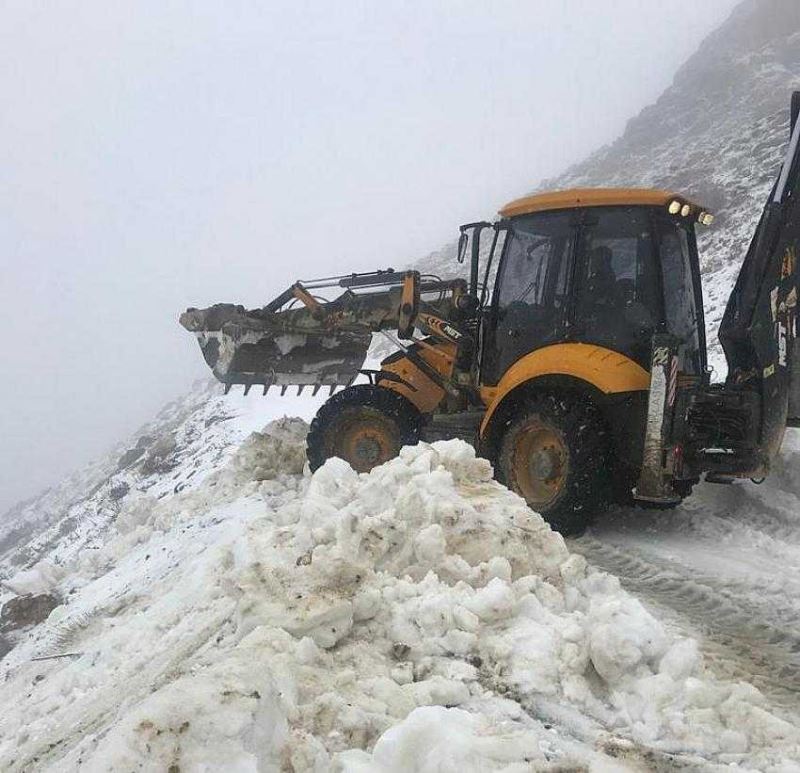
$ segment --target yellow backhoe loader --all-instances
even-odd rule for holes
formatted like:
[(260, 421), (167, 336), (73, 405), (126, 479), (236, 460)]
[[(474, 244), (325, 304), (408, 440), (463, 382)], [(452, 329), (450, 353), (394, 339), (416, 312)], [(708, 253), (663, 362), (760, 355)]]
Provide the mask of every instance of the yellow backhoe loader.
[[(712, 215), (700, 204), (674, 192), (636, 189), (588, 189), (548, 192), (523, 198), (502, 207), (497, 220), (461, 226), (458, 259), (470, 258), (469, 280), (444, 280), (411, 271), (379, 271), (298, 282), (261, 309), (222, 304), (204, 310), (188, 309), (180, 323), (196, 335), (208, 365), (228, 389), (233, 385), (310, 389), (330, 388), (331, 395), (312, 422), (306, 445), (312, 469), (336, 455), (363, 473), (395, 456), (403, 445), (429, 438), (465, 436), (494, 463), (497, 476), (564, 533), (577, 533), (610, 502), (636, 502), (665, 508), (679, 503), (702, 478), (719, 483), (766, 476), (787, 426), (800, 422), (800, 354), (795, 354), (798, 240), (800, 236), (800, 96), (792, 98), (789, 147), (730, 298), (719, 335), (730, 369), (725, 383), (711, 383), (707, 360), (701, 281), (694, 228), (711, 224)], [(386, 335), (397, 349), (374, 370), (362, 369), (373, 334)], [(361, 373), (368, 383), (352, 383)]]

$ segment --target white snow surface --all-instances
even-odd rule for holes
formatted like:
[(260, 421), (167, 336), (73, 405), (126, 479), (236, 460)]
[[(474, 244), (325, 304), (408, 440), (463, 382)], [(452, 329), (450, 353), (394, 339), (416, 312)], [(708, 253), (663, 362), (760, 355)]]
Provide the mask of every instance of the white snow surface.
[[(514, 496), (488, 479), (486, 466), (458, 442), (418, 447), (365, 477), (333, 461), (312, 476), (303, 471), (302, 422), (284, 419), (251, 437), (251, 433), (287, 413), (309, 420), (325, 398), (218, 395), (219, 385), (200, 384), (188, 396), (169, 405), (128, 444), (4, 515), (0, 522), (0, 605), (19, 592), (56, 592), (64, 600), (46, 623), (16, 635), (0, 665), (0, 770), (295, 771), (648, 770), (798, 770), (800, 665), (800, 437), (791, 432), (773, 473), (764, 485), (700, 486), (687, 502), (668, 514), (616, 507), (582, 538), (564, 543)], [(700, 236), (712, 361), (720, 378), (726, 370), (713, 334), (787, 142), (787, 93), (800, 84), (796, 3), (751, 0), (702, 46), (658, 102), (631, 122), (620, 140), (547, 185), (651, 185), (687, 192), (712, 208), (718, 220)], [(448, 276), (457, 270), (452, 244), (421, 262), (421, 269)], [(141, 444), (142, 456), (123, 462), (121, 456)]]
[(591, 568), (518, 497), (493, 480), (490, 465), (457, 439), (402, 449), (400, 457), (362, 476), (336, 458), (311, 475), (305, 465), (303, 420), (281, 419), (249, 437), (222, 468), (189, 489), (158, 498), (149, 492), (132, 492), (91, 550), (75, 551), (48, 580), (66, 600), (1, 661), (0, 770), (330, 771), (645, 770), (655, 758), (711, 768), (733, 764), (760, 770), (800, 770), (800, 731), (770, 709), (760, 691), (744, 682), (721, 681), (706, 672), (696, 642), (673, 635), (610, 575)]

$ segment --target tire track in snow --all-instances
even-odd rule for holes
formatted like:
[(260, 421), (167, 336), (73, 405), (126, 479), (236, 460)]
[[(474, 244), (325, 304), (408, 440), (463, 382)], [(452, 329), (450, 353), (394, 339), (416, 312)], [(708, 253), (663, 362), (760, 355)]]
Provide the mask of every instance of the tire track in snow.
[(712, 517), (725, 522), (729, 527), (738, 532), (749, 531), (759, 532), (766, 536), (793, 548), (800, 547), (800, 498), (790, 492), (772, 489), (765, 490), (748, 483), (736, 483), (714, 491), (713, 502), (709, 491), (703, 491), (698, 494), (697, 499), (689, 499), (681, 506), (682, 510), (694, 517), (702, 519)]
[(688, 635), (702, 634), (701, 643), (709, 668), (728, 678), (739, 678), (752, 682), (778, 705), (795, 713), (800, 693), (800, 613), (783, 592), (705, 573), (644, 554), (634, 545), (616, 545), (595, 536), (585, 536), (569, 542), (572, 549), (583, 554), (590, 563), (619, 577), (624, 587), (644, 601), (669, 612), (673, 622)]

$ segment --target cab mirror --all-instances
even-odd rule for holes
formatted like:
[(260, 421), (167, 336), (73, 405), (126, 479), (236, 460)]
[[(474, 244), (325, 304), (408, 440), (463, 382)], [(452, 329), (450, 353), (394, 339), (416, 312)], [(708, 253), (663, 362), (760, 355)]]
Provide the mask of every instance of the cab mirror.
[(465, 259), (467, 250), (468, 240), (469, 242), (468, 235), (465, 231), (462, 231), (458, 240), (457, 257), (458, 263), (463, 263)]

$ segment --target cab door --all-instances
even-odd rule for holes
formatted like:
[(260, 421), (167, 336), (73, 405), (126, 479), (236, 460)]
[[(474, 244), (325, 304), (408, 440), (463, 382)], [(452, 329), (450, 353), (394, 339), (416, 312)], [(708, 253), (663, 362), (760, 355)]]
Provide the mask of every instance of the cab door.
[(650, 208), (639, 206), (589, 207), (584, 210), (576, 252), (575, 300), (571, 323), (570, 338), (575, 341), (599, 345), (628, 356), (643, 367), (649, 369), (652, 334), (664, 329), (663, 291), (654, 237), (653, 218)]
[(572, 259), (577, 232), (576, 212), (569, 210), (519, 216), (510, 221), (495, 284), (492, 304), (485, 321), (482, 358), (482, 382), (489, 385), (497, 383), (507, 369), (522, 356), (541, 347), (564, 340), (566, 331), (568, 299), (572, 270)]

